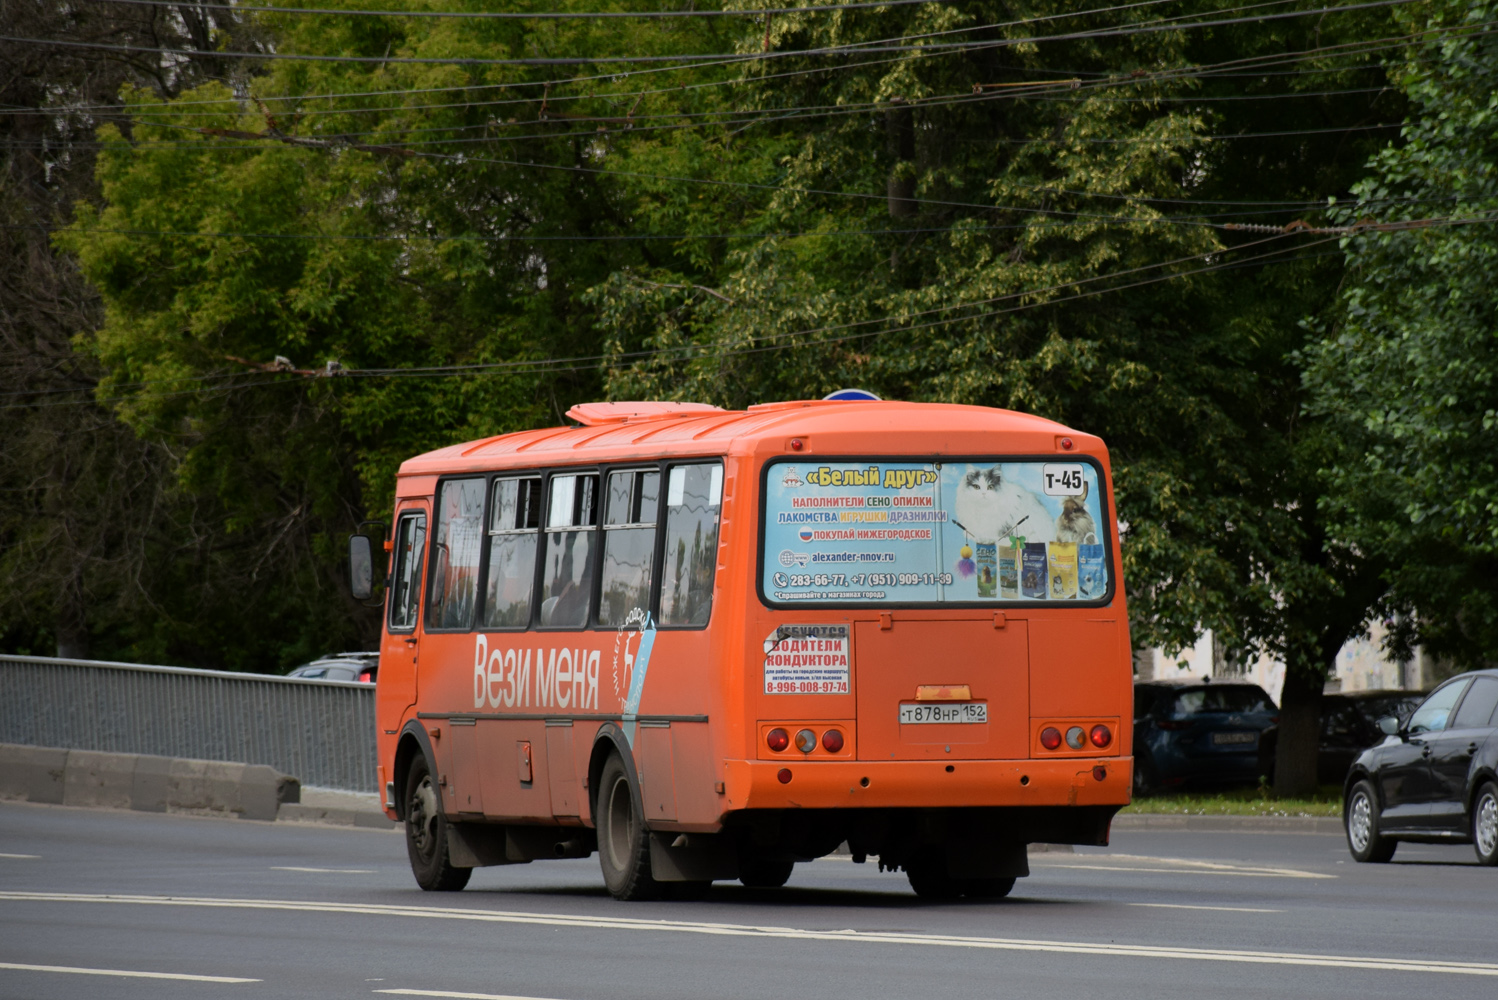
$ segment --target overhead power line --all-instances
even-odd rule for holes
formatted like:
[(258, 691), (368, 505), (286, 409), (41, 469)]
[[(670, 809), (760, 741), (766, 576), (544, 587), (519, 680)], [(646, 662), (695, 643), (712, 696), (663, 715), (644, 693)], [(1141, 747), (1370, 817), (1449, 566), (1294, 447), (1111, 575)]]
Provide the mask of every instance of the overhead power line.
[[(561, 20), (698, 18), (756, 16), (810, 13), (929, 4), (940, 0), (876, 0), (872, 2), (840, 3), (823, 5), (754, 9), (686, 10), (598, 12), (504, 12), (409, 10), (362, 10), (356, 9), (237, 5), (193, 2), (196, 9), (224, 10), (240, 13), (270, 13), (378, 17), (492, 20)], [(172, 7), (179, 5), (179, 0), (111, 0), (111, 2), (145, 6)]]
[(106, 51), (123, 51), (200, 58), (263, 59), (343, 63), (525, 66), (677, 63), (684, 68), (700, 65), (722, 65), (778, 59), (851, 54), (959, 49), (977, 51), (1058, 41), (1086, 40), (1251, 23), (1405, 5), (1424, 0), (1370, 0), (1368, 2), (1253, 16), (1163, 24), (1150, 24), (1039, 36), (921, 45), (832, 46), (797, 50), (772, 50), (759, 52), (661, 55), (526, 57), (503, 59), (471, 57), (343, 56), (297, 53), (264, 53), (218, 50), (173, 49), (101, 43), (0, 36), (1, 41)]

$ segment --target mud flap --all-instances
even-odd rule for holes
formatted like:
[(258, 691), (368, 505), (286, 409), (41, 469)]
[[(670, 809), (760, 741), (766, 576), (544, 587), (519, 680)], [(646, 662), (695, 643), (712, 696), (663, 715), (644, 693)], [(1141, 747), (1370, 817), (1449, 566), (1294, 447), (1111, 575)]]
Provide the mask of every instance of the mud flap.
[(733, 844), (726, 837), (716, 834), (681, 834), (651, 832), (650, 837), (651, 873), (658, 882), (674, 882), (730, 880), (739, 878), (738, 858)]

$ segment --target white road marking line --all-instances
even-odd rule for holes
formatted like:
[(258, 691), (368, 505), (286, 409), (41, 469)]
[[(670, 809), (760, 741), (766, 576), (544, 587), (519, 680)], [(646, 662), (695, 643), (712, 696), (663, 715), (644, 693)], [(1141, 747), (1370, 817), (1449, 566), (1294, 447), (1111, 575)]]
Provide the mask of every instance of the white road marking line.
[(351, 874), (374, 873), (374, 870), (362, 869), (343, 869), (288, 866), (271, 866), (269, 870), (310, 873), (347, 873)]
[(1255, 913), (1281, 913), (1286, 911), (1279, 909), (1221, 906), (1159, 903), (1135, 902), (1126, 905), (1138, 907), (1165, 908), (1196, 910)]
[(151, 972), (10, 963), (0, 963), (0, 969), (28, 971), (77, 974), (122, 977), (220, 983), (241, 983), (262, 982), (258, 979)]
[(1155, 865), (1168, 865), (1172, 867), (1151, 867), (1122, 864), (1089, 863), (1083, 860), (1033, 862), (1035, 867), (1074, 868), (1090, 870), (1131, 871), (1154, 873), (1215, 874), (1254, 877), (1274, 877), (1320, 879), (1336, 879), (1336, 875), (1295, 869), (1237, 864), (1201, 860), (1115, 854), (1094, 855), (1099, 862), (1149, 862)]
[(0, 852), (0, 858), (13, 859), (40, 859), (41, 856), (30, 854), (6, 853)]
[(876, 931), (834, 931), (685, 921), (575, 915), (555, 913), (282, 900), (0, 891), (0, 900), (243, 909), (401, 917), (576, 928), (694, 934), (767, 939), (892, 944), (1009, 951), (1353, 969), (1363, 971), (1398, 971), (1498, 977), (1498, 964), (1384, 957), (1236, 950), (1035, 939), (1018, 939)]
[(459, 998), (459, 1000), (546, 1000), (546, 998), (537, 998), (481, 993), (427, 990), (415, 989), (385, 989), (372, 991), (376, 993), (447, 998)]

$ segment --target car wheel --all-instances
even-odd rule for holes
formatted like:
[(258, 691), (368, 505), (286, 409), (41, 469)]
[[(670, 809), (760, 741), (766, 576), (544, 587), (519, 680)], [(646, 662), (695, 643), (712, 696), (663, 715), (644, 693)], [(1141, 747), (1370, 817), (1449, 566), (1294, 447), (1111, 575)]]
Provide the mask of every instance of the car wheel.
[(1366, 779), (1355, 784), (1344, 805), (1344, 827), (1350, 851), (1356, 861), (1370, 863), (1385, 863), (1391, 859), (1397, 847), (1397, 841), (1381, 835), (1378, 828), (1378, 806), (1372, 785)]
[(636, 807), (635, 792), (620, 756), (613, 752), (605, 763), (601, 773), (595, 812), (600, 863), (605, 883), (612, 896), (622, 901), (652, 899), (660, 895), (661, 884), (652, 878), (649, 850), (649, 833)]
[(1491, 781), (1483, 784), (1477, 795), (1472, 812), (1472, 833), (1474, 846), (1479, 863), (1485, 866), (1498, 866), (1498, 786)]
[(457, 891), (463, 889), (471, 877), (472, 869), (452, 866), (449, 861), (447, 821), (441, 810), (439, 795), (425, 756), (418, 754), (409, 769), (406, 784), (405, 832), (409, 861), (418, 885), (426, 891)]
[(1143, 797), (1155, 794), (1159, 789), (1159, 782), (1158, 775), (1153, 763), (1148, 756), (1136, 755), (1134, 759), (1132, 787), (1134, 796)]

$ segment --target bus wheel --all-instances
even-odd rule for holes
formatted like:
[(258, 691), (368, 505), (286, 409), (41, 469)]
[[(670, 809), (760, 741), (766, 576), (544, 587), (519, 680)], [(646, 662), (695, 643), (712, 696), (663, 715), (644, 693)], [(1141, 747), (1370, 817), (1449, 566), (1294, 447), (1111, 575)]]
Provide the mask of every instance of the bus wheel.
[(962, 884), (963, 893), (966, 897), (976, 899), (996, 899), (1008, 896), (1016, 883), (1016, 879), (1011, 877), (1003, 878), (976, 878), (964, 880)]
[(406, 784), (405, 834), (409, 860), (418, 885), (427, 891), (457, 891), (463, 889), (471, 877), (472, 869), (456, 867), (449, 863), (447, 829), (447, 822), (441, 810), (438, 793), (425, 757), (418, 753), (410, 767)]
[(778, 888), (785, 885), (792, 873), (794, 866), (794, 860), (759, 854), (748, 854), (741, 857), (739, 880), (744, 886), (754, 888)]
[(635, 796), (622, 761), (617, 753), (610, 755), (601, 772), (596, 809), (598, 851), (604, 880), (611, 895), (622, 901), (650, 899), (659, 896), (660, 884), (653, 879), (650, 866), (648, 831), (635, 806)]
[(908, 880), (913, 891), (921, 898), (933, 900), (952, 900), (962, 895), (965, 887), (963, 882), (953, 878), (948, 874), (944, 860), (939, 857), (933, 860), (920, 860), (909, 863), (905, 866)]

